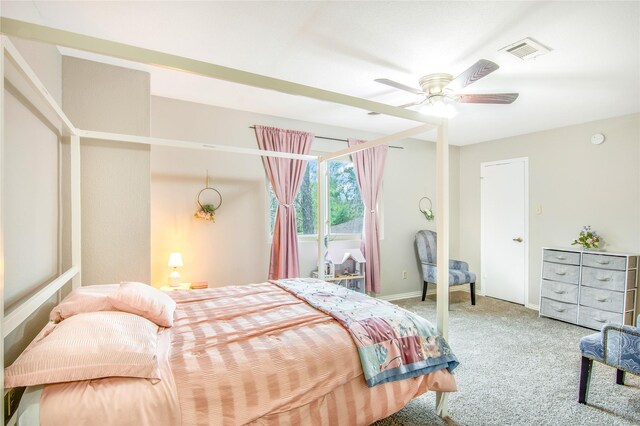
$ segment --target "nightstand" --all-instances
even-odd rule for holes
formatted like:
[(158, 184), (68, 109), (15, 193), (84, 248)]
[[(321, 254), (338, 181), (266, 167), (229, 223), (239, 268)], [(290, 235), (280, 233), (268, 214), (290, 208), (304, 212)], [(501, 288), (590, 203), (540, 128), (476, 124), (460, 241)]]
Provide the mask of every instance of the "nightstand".
[(181, 283), (175, 286), (168, 286), (170, 285), (160, 287), (160, 290), (165, 291), (189, 290), (203, 289), (208, 288), (208, 281), (200, 281), (198, 282), (187, 282)]
[(184, 283), (179, 283), (178, 285), (174, 286), (164, 286), (160, 287), (160, 290), (165, 291), (170, 291), (187, 290), (191, 290), (191, 284), (190, 282), (186, 282)]

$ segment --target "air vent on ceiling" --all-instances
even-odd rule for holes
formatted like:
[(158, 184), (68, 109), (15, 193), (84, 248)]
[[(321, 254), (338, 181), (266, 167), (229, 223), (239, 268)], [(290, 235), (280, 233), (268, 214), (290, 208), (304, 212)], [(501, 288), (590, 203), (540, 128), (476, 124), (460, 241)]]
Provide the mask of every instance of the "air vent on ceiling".
[(552, 50), (529, 38), (524, 39), (511, 44), (499, 50), (500, 51), (510, 54), (522, 60), (529, 60), (550, 52)]

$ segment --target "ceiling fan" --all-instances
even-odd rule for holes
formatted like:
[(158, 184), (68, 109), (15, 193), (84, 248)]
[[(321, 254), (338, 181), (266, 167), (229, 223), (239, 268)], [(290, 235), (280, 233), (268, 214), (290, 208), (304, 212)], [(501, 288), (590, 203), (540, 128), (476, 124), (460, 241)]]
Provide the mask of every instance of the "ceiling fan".
[[(457, 102), (462, 103), (501, 104), (510, 104), (518, 98), (519, 93), (481, 94), (462, 94), (457, 92), (460, 90), (486, 76), (499, 68), (497, 64), (489, 60), (482, 59), (453, 79), (452, 74), (440, 73), (426, 75), (419, 79), (420, 90), (388, 79), (377, 79), (373, 81), (418, 95), (423, 96), (420, 100), (399, 106), (398, 107), (405, 108), (418, 105), (430, 105), (443, 107), (445, 103)], [(378, 115), (378, 112), (369, 112), (369, 115)]]

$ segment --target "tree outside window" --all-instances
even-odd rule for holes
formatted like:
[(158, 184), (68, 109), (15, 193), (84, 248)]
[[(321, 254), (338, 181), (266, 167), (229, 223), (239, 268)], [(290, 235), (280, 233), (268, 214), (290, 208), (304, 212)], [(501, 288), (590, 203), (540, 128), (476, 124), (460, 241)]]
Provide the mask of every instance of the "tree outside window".
[[(361, 234), (363, 221), (364, 208), (358, 187), (353, 163), (349, 161), (328, 161), (328, 183), (326, 187), (328, 191), (329, 217), (330, 221), (329, 233), (335, 235)], [(317, 235), (317, 196), (318, 192), (317, 171), (317, 162), (309, 161), (294, 204), (296, 214), (298, 235)], [(273, 233), (276, 212), (278, 204), (270, 184), (268, 184), (269, 192), (270, 234)]]

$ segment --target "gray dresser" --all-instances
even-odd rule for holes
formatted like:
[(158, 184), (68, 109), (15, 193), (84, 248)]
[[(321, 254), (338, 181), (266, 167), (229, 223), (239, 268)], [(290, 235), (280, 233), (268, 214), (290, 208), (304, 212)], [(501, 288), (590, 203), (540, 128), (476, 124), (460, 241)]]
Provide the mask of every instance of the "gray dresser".
[(636, 315), (638, 275), (639, 255), (552, 248), (543, 248), (540, 309), (541, 316), (557, 319), (592, 329), (600, 330), (605, 323), (618, 323), (634, 325)]

